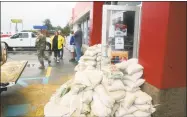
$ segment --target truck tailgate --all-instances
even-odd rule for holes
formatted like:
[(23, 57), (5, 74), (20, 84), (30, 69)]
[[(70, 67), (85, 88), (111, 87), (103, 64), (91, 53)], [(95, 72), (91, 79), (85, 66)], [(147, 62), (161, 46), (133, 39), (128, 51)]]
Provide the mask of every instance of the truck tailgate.
[(26, 66), (28, 62), (29, 61), (9, 61), (11, 62), (7, 62), (1, 66), (1, 76), (0, 83), (5, 83), (12, 82), (16, 83), (21, 75)]

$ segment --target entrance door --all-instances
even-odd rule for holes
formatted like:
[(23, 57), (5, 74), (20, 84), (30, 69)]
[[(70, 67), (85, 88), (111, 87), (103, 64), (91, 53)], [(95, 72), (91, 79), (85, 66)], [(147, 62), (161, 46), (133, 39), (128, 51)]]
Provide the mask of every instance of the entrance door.
[(102, 31), (102, 52), (103, 56), (111, 58), (112, 62), (111, 60), (112, 63), (116, 63), (125, 59), (136, 58), (138, 57), (139, 42), (140, 26), (140, 15), (141, 17), (140, 11), (141, 6), (136, 6), (108, 5), (103, 5), (103, 12)]

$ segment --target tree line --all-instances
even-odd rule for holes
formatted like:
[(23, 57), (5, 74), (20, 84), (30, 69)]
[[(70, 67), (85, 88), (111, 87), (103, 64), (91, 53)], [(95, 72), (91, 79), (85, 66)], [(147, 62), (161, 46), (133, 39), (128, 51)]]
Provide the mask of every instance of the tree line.
[(51, 21), (49, 20), (51, 19), (45, 19), (43, 22), (44, 25), (47, 26), (47, 31), (50, 32), (56, 30), (61, 30), (62, 34), (65, 34), (63, 35), (68, 36), (69, 35), (71, 30), (69, 24), (67, 23), (65, 27), (62, 28), (61, 26), (56, 26), (56, 27), (52, 25)]

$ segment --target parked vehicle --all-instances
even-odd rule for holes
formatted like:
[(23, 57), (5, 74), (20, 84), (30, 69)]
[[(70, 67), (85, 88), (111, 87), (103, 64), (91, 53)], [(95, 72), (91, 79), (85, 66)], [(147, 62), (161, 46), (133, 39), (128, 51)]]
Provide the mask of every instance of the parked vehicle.
[[(9, 37), (7, 37), (1, 38), (1, 42), (4, 43), (5, 43), (6, 48), (10, 49), (15, 48), (34, 48), (35, 46), (35, 42), (37, 37), (35, 33), (31, 32), (20, 32), (18, 33), (17, 33)], [(47, 44), (46, 46), (46, 50), (50, 50), (51, 49), (50, 38), (47, 37), (46, 40)]]

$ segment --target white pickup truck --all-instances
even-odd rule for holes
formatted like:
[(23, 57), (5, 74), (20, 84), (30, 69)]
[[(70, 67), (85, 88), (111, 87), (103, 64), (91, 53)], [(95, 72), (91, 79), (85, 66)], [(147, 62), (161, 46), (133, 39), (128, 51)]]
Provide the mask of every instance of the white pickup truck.
[[(4, 45), (6, 45), (8, 49), (17, 48), (34, 48), (35, 46), (36, 37), (37, 37), (34, 33), (30, 32), (21, 32), (17, 33), (9, 37), (7, 37), (1, 38), (1, 42), (4, 43), (6, 44)], [(47, 37), (46, 40), (47, 44), (46, 45), (46, 50), (50, 50), (51, 49), (50, 38)]]

